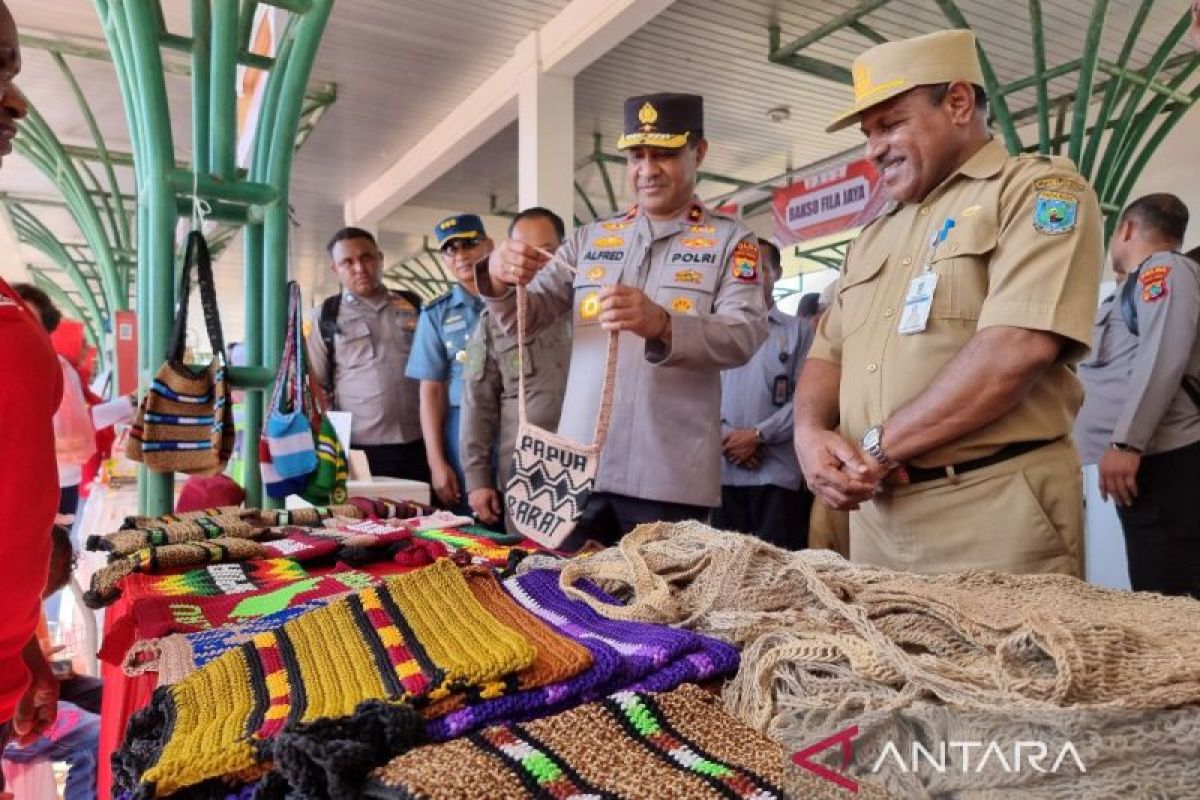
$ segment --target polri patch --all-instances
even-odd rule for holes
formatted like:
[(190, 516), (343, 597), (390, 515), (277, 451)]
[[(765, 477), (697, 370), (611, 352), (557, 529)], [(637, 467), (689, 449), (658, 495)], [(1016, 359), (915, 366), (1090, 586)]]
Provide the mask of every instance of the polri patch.
[(747, 241), (742, 241), (737, 244), (734, 250), (733, 257), (732, 275), (736, 280), (747, 283), (754, 283), (758, 281), (758, 273), (757, 269), (760, 255), (757, 245)]
[(1142, 300), (1147, 303), (1159, 301), (1168, 296), (1167, 278), (1171, 270), (1170, 266), (1160, 265), (1148, 268), (1140, 274), (1139, 279), (1142, 289)]
[(1044, 234), (1053, 235), (1068, 233), (1076, 227), (1080, 194), (1086, 189), (1081, 183), (1063, 178), (1045, 178), (1034, 181), (1035, 201), (1033, 216), (1033, 224), (1036, 230)]

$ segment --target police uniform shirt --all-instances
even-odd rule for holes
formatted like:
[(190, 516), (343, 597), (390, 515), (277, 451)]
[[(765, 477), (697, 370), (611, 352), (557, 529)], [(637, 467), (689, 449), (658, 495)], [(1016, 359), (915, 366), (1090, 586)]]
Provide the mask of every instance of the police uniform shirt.
[[(1071, 366), (1089, 347), (1101, 264), (1101, 215), (1095, 194), (1066, 158), (1010, 155), (998, 142), (992, 140), (918, 204), (892, 204), (879, 219), (867, 226), (850, 249), (834, 303), (822, 318), (810, 356), (841, 366), (840, 407), (842, 432), (854, 441), (922, 393), (979, 330), (998, 325), (1051, 332), (1067, 340), (1059, 360), (1044, 371), (1015, 407), (990, 424), (912, 460), (917, 466), (935, 467), (990, 455), (1008, 443), (1056, 439), (1069, 434), (1083, 394)], [(910, 282), (926, 265), (938, 276), (927, 329), (903, 336), (897, 330)], [(931, 250), (935, 235), (944, 228), (948, 231), (942, 244)]]
[(1151, 455), (1181, 448), (1200, 440), (1200, 409), (1182, 387), (1184, 376), (1200, 377), (1200, 342), (1197, 338), (1197, 325), (1200, 315), (1200, 266), (1177, 253), (1165, 252), (1152, 255), (1127, 280), (1137, 281), (1131, 296), (1136, 307), (1138, 336), (1129, 331), (1121, 309), (1120, 288), (1101, 308), (1095, 356), (1079, 370), (1090, 395), (1077, 427), (1089, 449), (1083, 460), (1091, 463), (1098, 460), (1110, 443), (1122, 443)]
[[(468, 492), (481, 488), (504, 489), (511, 472), (518, 422), (519, 375), (517, 338), (503, 330), (486, 306), (468, 344), (463, 384), (462, 459)], [(526, 400), (528, 419), (531, 424), (549, 430), (557, 429), (565, 391), (571, 346), (571, 319), (565, 314), (539, 335), (527, 337), (525, 357), (521, 361), (526, 381)]]
[(800, 489), (801, 473), (793, 442), (793, 412), (792, 403), (798, 371), (806, 356), (814, 336), (811, 326), (794, 316), (785, 313), (776, 307), (768, 312), (768, 332), (766, 340), (749, 362), (742, 367), (724, 371), (721, 376), (722, 395), (721, 410), (723, 436), (736, 429), (758, 428), (765, 442), (759, 452), (761, 464), (754, 470), (722, 460), (722, 486), (758, 486), (773, 485), (792, 490)]
[[(720, 502), (720, 370), (743, 365), (762, 344), (766, 328), (756, 240), (741, 221), (707, 209), (696, 201), (676, 220), (654, 223), (635, 209), (623, 218), (597, 221), (578, 229), (528, 287), (530, 331), (538, 331), (565, 311), (571, 311), (574, 327), (568, 385), (558, 433), (578, 442), (592, 443), (599, 406), (608, 333), (599, 326), (599, 291), (617, 282), (640, 288), (672, 316), (672, 345), (622, 333), (611, 423), (598, 471), (595, 490), (649, 500), (715, 508)], [(506, 330), (516, 330), (515, 291), (487, 302)]]
[[(419, 440), (422, 436), (419, 415), (419, 383), (404, 377), (412, 349), (414, 333), (418, 325), (419, 310), (407, 299), (390, 294), (374, 299), (363, 299), (343, 290), (337, 321), (334, 386), (336, 409), (352, 414), (352, 437), (354, 445), (404, 444)], [(320, 307), (313, 312), (307, 343), (313, 374), (323, 381), (328, 370), (328, 358), (319, 327)]]
[(455, 285), (452, 290), (431, 302), (422, 313), (406, 374), (411, 379), (448, 382), (448, 402), (451, 407), (457, 407), (461, 404), (463, 368), (467, 357), (466, 349), (467, 343), (476, 326), (484, 302), (459, 285)]

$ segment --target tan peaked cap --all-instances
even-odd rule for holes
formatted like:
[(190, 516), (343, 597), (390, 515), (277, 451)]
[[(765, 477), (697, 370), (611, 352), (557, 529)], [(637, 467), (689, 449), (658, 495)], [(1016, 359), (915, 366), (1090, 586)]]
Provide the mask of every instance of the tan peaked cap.
[(862, 112), (918, 86), (962, 81), (981, 86), (984, 81), (976, 47), (976, 36), (971, 30), (959, 29), (936, 32), (909, 39), (883, 43), (864, 52), (854, 61), (852, 69), (854, 94), (854, 105), (834, 119), (825, 130), (830, 133), (843, 129), (856, 122)]

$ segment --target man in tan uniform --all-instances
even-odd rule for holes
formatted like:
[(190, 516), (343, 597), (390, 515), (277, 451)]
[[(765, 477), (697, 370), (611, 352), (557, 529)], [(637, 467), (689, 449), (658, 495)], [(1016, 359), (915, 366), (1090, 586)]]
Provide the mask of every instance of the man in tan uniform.
[(834, 508), (857, 509), (851, 516), (851, 558), (859, 562), (925, 573), (977, 568), (1006, 571), (1080, 573), (1082, 565), (1082, 501), (1080, 464), (1069, 436), (1083, 393), (1071, 367), (1088, 349), (1101, 265), (1101, 217), (1095, 194), (1066, 158), (1010, 155), (988, 133), (982, 75), (972, 32), (946, 31), (874, 47), (853, 64), (855, 104), (828, 128), (833, 131), (858, 122), (891, 203), (851, 246), (835, 300), (819, 327), (796, 397), (796, 445), (804, 473), (815, 492)]
[[(523, 365), (525, 375), (528, 422), (551, 431), (557, 427), (565, 393), (571, 346), (571, 315), (566, 313), (538, 335), (527, 337), (524, 363), (520, 365), (517, 336), (508, 334), (485, 308), (467, 345), (462, 392), (461, 457), (469, 506), (482, 523), (491, 526), (503, 525), (504, 512), (503, 493), (511, 475), (519, 418), (519, 372)], [(560, 247), (566, 231), (561, 217), (546, 208), (535, 207), (520, 211), (507, 230), (511, 237), (553, 253)]]
[(626, 179), (639, 205), (623, 216), (582, 226), (550, 260), (528, 245), (509, 238), (494, 251), (486, 267), (477, 264), (478, 284), (491, 312), (509, 332), (516, 329), (515, 285), (528, 285), (529, 330), (535, 335), (566, 312), (573, 313), (571, 366), (558, 434), (579, 442), (591, 442), (600, 404), (608, 332), (619, 331), (619, 356), (609, 433), (601, 455), (595, 484), (573, 536), (611, 543), (641, 522), (704, 519), (721, 500), (720, 371), (746, 363), (766, 338), (766, 316), (756, 238), (741, 221), (705, 207), (695, 196), (696, 175), (709, 146), (703, 135), (702, 98), (688, 94), (658, 94), (627, 99), (624, 133), (617, 145), (627, 156)]

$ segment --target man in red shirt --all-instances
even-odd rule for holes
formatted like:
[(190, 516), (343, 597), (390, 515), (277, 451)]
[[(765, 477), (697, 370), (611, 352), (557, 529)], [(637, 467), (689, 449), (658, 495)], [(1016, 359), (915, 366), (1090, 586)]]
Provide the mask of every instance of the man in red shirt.
[[(0, 464), (0, 584), (0, 742), (11, 736), (28, 742), (53, 722), (58, 688), (35, 635), (48, 570), (51, 544), (50, 533), (57, 504), (57, 473), (52, 419), (61, 399), (62, 374), (47, 334), (10, 286), (0, 278)], [(10, 153), (18, 122), (26, 113), (25, 99), (13, 82), (22, 65), (16, 27), (8, 8), (0, 1), (0, 159)]]

